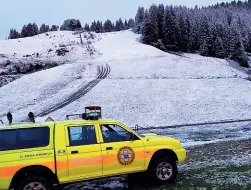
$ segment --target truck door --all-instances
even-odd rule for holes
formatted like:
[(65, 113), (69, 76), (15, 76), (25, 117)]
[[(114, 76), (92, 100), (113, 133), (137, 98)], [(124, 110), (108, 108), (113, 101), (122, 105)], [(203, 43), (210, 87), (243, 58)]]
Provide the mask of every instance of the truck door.
[(123, 127), (118, 124), (110, 124), (100, 124), (99, 128), (101, 136), (103, 137), (103, 143), (101, 143), (102, 152), (103, 160), (103, 175), (116, 174), (120, 174), (127, 173), (133, 171), (143, 171), (145, 163), (144, 152), (144, 145), (142, 141), (136, 136), (132, 140), (132, 133), (128, 131)]
[(86, 179), (94, 177), (102, 176), (102, 164), (101, 145), (97, 142), (99, 141), (95, 125), (88, 125), (70, 125), (66, 126), (66, 133), (68, 134), (67, 143), (68, 144), (67, 149), (68, 161), (69, 179)]

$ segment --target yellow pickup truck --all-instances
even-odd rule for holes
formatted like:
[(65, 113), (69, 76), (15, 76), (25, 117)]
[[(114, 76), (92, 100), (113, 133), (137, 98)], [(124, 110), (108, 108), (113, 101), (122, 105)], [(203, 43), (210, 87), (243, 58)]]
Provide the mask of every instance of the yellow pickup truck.
[(92, 117), (85, 117), (78, 119), (59, 121), (46, 121), (42, 123), (31, 122), (15, 123), (0, 125), (0, 190), (14, 189), (17, 190), (49, 190), (59, 188), (69, 184), (89, 180), (128, 174), (145, 173), (147, 177), (155, 183), (161, 185), (170, 183), (174, 181), (177, 175), (177, 164), (184, 162), (187, 156), (187, 152), (179, 141), (173, 138), (151, 134), (139, 134), (118, 121)]

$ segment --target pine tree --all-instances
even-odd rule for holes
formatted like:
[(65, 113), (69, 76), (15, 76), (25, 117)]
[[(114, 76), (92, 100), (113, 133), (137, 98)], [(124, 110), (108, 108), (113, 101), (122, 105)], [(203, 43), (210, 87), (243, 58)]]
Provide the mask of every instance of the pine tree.
[(24, 38), (29, 36), (29, 34), (27, 30), (27, 26), (25, 25), (24, 25), (21, 31), (21, 37)]
[(14, 36), (13, 31), (14, 33), (14, 29), (10, 29), (10, 31), (8, 39), (15, 39)]
[(142, 39), (143, 43), (151, 45), (155, 43), (153, 42), (157, 42), (158, 38), (158, 36), (156, 30), (157, 25), (155, 26), (151, 21), (151, 17), (148, 12), (147, 9), (145, 13), (145, 18), (142, 31)]
[(103, 30), (103, 26), (101, 21), (97, 21), (96, 28), (95, 32), (98, 33), (102, 33)]
[(200, 55), (205, 56), (209, 56), (210, 52), (209, 48), (210, 50), (209, 43), (208, 45), (206, 38), (202, 43), (199, 50), (200, 54)]
[(247, 49), (249, 44), (248, 33), (248, 28), (245, 23), (243, 19), (242, 20), (240, 16), (238, 16), (237, 22), (237, 26), (241, 34), (243, 42), (243, 44), (245, 48), (246, 49)]
[(90, 28), (90, 31), (92, 31), (96, 32), (97, 25), (96, 21), (93, 21)]
[(143, 24), (145, 11), (144, 7), (139, 7), (137, 11), (137, 13), (135, 17), (136, 32), (141, 33), (142, 26)]
[(231, 43), (233, 44), (231, 50), (231, 58), (236, 59), (240, 59), (238, 58), (244, 57), (245, 53), (244, 44), (243, 46), (243, 41), (242, 41), (240, 36), (238, 35), (234, 37), (233, 36)]
[(90, 31), (90, 27), (89, 24), (85, 24), (84, 30), (85, 29), (86, 31)]
[[(183, 16), (184, 15), (180, 15), (179, 20), (179, 24), (181, 35), (180, 41), (180, 45), (179, 49), (182, 51), (186, 52), (188, 47), (189, 39), (189, 28), (187, 27), (190, 27), (186, 25), (189, 23), (185, 23)], [(187, 22), (189, 22), (188, 19)]]
[(229, 54), (230, 58), (233, 58), (234, 60), (234, 57), (238, 57), (236, 55), (236, 46), (239, 41), (240, 41), (239, 37), (240, 39), (240, 34), (238, 30), (237, 25), (235, 22), (233, 22), (230, 27), (229, 40), (230, 47), (229, 48)]
[(37, 24), (35, 23), (32, 24), (33, 28), (34, 34), (35, 35), (39, 34), (39, 30)]
[[(82, 28), (81, 22), (79, 20), (73, 19), (67, 19), (67, 21), (66, 19), (62, 25), (61, 24), (60, 30), (73, 31), (77, 30)], [(46, 27), (47, 29), (47, 26)]]
[(199, 46), (198, 34), (197, 27), (195, 26), (191, 26), (189, 36), (189, 40), (187, 50), (188, 48), (188, 52), (194, 53), (199, 50), (200, 44)]
[(149, 17), (151, 25), (152, 31), (152, 41), (153, 43), (158, 41), (159, 34), (158, 23), (158, 7), (154, 4), (150, 6), (149, 13)]
[(237, 4), (236, 0), (235, 0), (231, 2), (231, 4), (234, 8)]
[(36, 35), (36, 31), (34, 30), (35, 28), (34, 29), (33, 24), (29, 23), (26, 28), (27, 32), (27, 34), (29, 37), (34, 36)]
[(172, 10), (168, 10), (168, 8), (166, 8), (165, 13), (163, 29), (163, 42), (167, 50), (173, 51), (177, 51), (179, 50), (180, 36), (180, 31), (177, 22), (175, 14), (172, 8), (170, 9)]
[(76, 29), (78, 29), (82, 28), (82, 26), (80, 20), (77, 20), (77, 24)]
[(128, 28), (132, 28), (135, 27), (135, 23), (133, 19), (131, 19), (133, 18), (129, 19), (128, 24)]
[(49, 25), (43, 24), (42, 24), (40, 28), (39, 34), (40, 33), (45, 33), (50, 31), (50, 29)]
[(103, 26), (104, 32), (109, 32), (113, 31), (113, 27), (112, 23), (109, 19), (105, 21), (104, 24), (104, 28)]
[(245, 53), (245, 49), (243, 43), (243, 42), (240, 31), (238, 30), (237, 25), (236, 23), (232, 23), (231, 27), (230, 40), (231, 40), (230, 43), (231, 44), (230, 49), (230, 58), (239, 62), (241, 66), (248, 67), (247, 57)]
[(161, 39), (163, 39), (163, 26), (165, 11), (164, 5), (162, 4), (160, 4), (158, 8), (157, 19), (158, 19), (157, 23), (158, 21), (158, 30), (159, 34), (158, 38)]
[(248, 4), (251, 8), (251, 0), (248, 0)]
[(227, 21), (229, 26), (232, 24), (233, 16), (232, 12), (228, 10), (226, 12)]
[(215, 56), (219, 58), (226, 58), (226, 53), (223, 45), (223, 41), (218, 35), (215, 42), (215, 46), (214, 44), (215, 48)]
[(191, 26), (189, 17), (187, 15), (186, 20), (186, 24), (185, 22), (186, 29), (186, 33), (184, 41), (186, 45), (186, 51), (188, 51), (188, 47), (190, 36), (191, 30)]
[(124, 30), (124, 24), (121, 18), (118, 18), (120, 19), (116, 21), (116, 26), (115, 27), (116, 29), (114, 30), (119, 31)]
[(217, 23), (216, 26), (216, 30), (217, 36), (221, 38), (223, 43), (224, 48), (226, 52), (229, 52), (229, 38), (230, 28), (226, 22), (224, 23)]
[(10, 31), (8, 39), (15, 39), (20, 37), (19, 35), (18, 37), (18, 32), (14, 29), (10, 29)]
[(242, 1), (238, 0), (237, 2), (237, 6), (240, 7), (243, 5)]
[(200, 36), (200, 45), (201, 43), (200, 50), (200, 54), (204, 56), (213, 56), (215, 55), (214, 48), (214, 43), (212, 29), (208, 22), (208, 21), (205, 17), (202, 22), (202, 30)]
[(53, 31), (57, 31), (58, 30), (58, 26), (54, 25), (52, 25), (50, 30)]
[(45, 24), (42, 24), (40, 27), (39, 33), (45, 33)]
[(247, 52), (251, 53), (251, 29), (249, 29), (248, 34), (248, 46), (246, 50)]
[(144, 21), (149, 19), (149, 13), (148, 9), (145, 9), (144, 18), (143, 22), (141, 23), (144, 24)]
[(15, 29), (14, 28), (13, 34), (13, 38), (16, 39), (21, 37), (21, 34)]
[(50, 26), (48, 25), (46, 25), (45, 30), (47, 32), (51, 31), (50, 30)]
[(127, 31), (128, 27), (128, 23), (126, 19), (125, 20), (124, 25), (124, 29), (126, 29)]

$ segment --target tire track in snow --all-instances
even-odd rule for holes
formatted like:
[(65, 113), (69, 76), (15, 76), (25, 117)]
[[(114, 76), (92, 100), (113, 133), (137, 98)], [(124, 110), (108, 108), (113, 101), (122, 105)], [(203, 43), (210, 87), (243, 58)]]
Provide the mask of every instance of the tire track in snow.
[(62, 102), (55, 105), (47, 109), (36, 115), (36, 116), (41, 117), (42, 117), (60, 109), (66, 106), (80, 98), (86, 94), (92, 89), (100, 82), (107, 77), (110, 73), (111, 69), (109, 65), (107, 63), (106, 66), (98, 66), (98, 76), (95, 80), (91, 81), (79, 89), (79, 91), (78, 91), (73, 94), (67, 99)]

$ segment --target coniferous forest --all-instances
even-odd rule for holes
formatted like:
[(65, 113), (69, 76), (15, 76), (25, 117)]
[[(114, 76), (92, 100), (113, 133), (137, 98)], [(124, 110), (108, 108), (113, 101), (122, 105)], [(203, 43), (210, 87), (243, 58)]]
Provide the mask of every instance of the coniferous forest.
[(164, 6), (163, 4), (150, 6), (150, 8), (139, 7), (135, 19), (136, 27), (137, 25), (136, 32), (143, 34), (142, 35), (142, 42), (156, 47), (165, 51), (199, 53), (199, 55), (222, 58), (228, 58), (239, 62), (241, 66), (248, 67), (248, 59), (246, 53), (251, 53), (251, 0), (246, 1), (234, 1), (230, 3), (222, 3), (211, 6), (200, 8), (196, 7), (192, 9), (182, 6)]
[(234, 1), (227, 3), (219, 3), (215, 5), (204, 7), (200, 7), (189, 8), (185, 6), (179, 6), (165, 5), (161, 4), (157, 5), (153, 4), (149, 7), (139, 7), (136, 13), (135, 19), (123, 20), (120, 17), (115, 23), (108, 19), (103, 23), (100, 21), (94, 21), (90, 24), (84, 24), (83, 26), (79, 20), (71, 19), (65, 20), (61, 27), (54, 25), (50, 26), (43, 23), (39, 29), (35, 22), (24, 25), (20, 33), (15, 29), (10, 29), (9, 39), (19, 38), (32, 36), (50, 31), (65, 30), (73, 31), (79, 29), (84, 29), (87, 31), (93, 31), (99, 33), (125, 30), (130, 29), (137, 33), (142, 34), (142, 43), (148, 44), (167, 52), (178, 52), (199, 53), (199, 55), (222, 58), (228, 58), (239, 62), (241, 66), (248, 67), (248, 60), (247, 53), (251, 53), (251, 0), (246, 1)]

